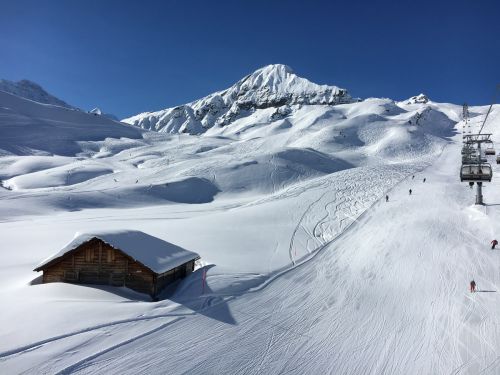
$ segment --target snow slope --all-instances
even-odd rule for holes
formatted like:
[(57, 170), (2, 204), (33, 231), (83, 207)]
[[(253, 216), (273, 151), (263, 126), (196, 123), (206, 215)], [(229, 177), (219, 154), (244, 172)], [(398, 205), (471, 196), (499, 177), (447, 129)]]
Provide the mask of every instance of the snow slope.
[[(24, 327), (1, 344), (0, 365), (5, 372), (72, 373), (200, 372), (209, 373), (343, 373), (347, 374), (498, 373), (499, 328), (498, 313), (499, 258), (496, 251), (490, 251), (487, 244), (498, 230), (499, 211), (496, 204), (500, 195), (493, 187), (499, 183), (497, 178), (485, 189), (486, 207), (473, 207), (473, 191), (457, 180), (461, 136), (457, 135), (430, 167), (412, 175), (416, 165), (409, 161), (399, 175), (392, 169), (374, 171), (373, 178), (365, 178), (367, 170), (359, 169), (360, 176), (350, 175), (344, 193), (334, 195), (332, 185), (346, 179), (335, 178), (337, 173), (311, 181), (311, 185), (299, 186), (237, 208), (211, 208), (196, 214), (198, 225), (189, 225), (192, 215), (179, 207), (93, 212), (73, 213), (8, 222), (0, 226), (5, 243), (17, 243), (23, 251), (11, 257), (13, 263), (0, 274), (5, 280), (20, 271), (23, 276), (1, 292), (7, 308), (0, 312), (2, 322), (36, 306), (38, 321), (27, 319)], [(238, 212), (256, 209), (283, 217), (288, 208), (288, 217), (319, 249), (292, 268), (249, 284), (250, 274), (217, 273), (218, 265), (210, 268), (206, 293), (201, 297), (200, 271), (186, 279), (171, 298), (155, 303), (148, 303), (126, 292), (59, 284), (27, 286), (29, 271), (21, 271), (26, 263), (32, 264), (47, 246), (49, 236), (70, 231), (70, 227), (80, 227), (104, 220), (110, 225), (119, 225), (122, 219), (164, 234), (168, 239), (183, 226), (199, 229), (212, 222), (216, 227), (223, 212), (229, 212), (234, 223), (241, 223)], [(337, 234), (326, 235), (338, 221), (340, 209), (367, 203), (356, 212), (343, 211), (353, 217)], [(278, 222), (266, 229), (261, 217), (251, 214), (255, 232), (264, 235), (270, 231), (286, 232)], [(470, 294), (466, 288), (474, 277), (481, 293)], [(32, 238), (20, 240), (16, 234), (21, 227), (31, 233)], [(28, 249), (33, 240), (41, 244), (41, 249)], [(362, 193), (356, 197), (350, 187), (357, 185)], [(387, 192), (390, 197), (389, 203), (378, 200)], [(165, 229), (176, 221), (183, 221), (178, 227)], [(292, 230), (282, 241), (290, 240), (296, 232)], [(498, 119), (500, 108), (496, 108), (491, 119)], [(378, 192), (369, 184), (374, 177)], [(7, 335), (13, 329), (3, 326)], [(230, 255), (225, 250), (221, 261)], [(226, 228), (226, 238), (232, 232)]]
[(142, 138), (143, 131), (139, 129), (115, 122), (100, 116), (94, 116), (75, 110), (49, 104), (42, 104), (0, 91), (0, 154), (8, 154), (23, 155), (38, 154), (42, 155), (53, 154), (71, 156), (84, 151), (84, 147), (78, 142), (99, 141), (104, 141), (108, 138), (130, 138), (135, 139)]
[[(228, 198), (252, 200), (317, 178), (357, 167), (372, 167), (404, 162), (427, 163), (435, 157), (453, 134), (456, 106), (432, 103), (403, 106), (388, 99), (372, 99), (348, 104), (328, 105), (303, 105), (288, 117), (268, 122), (274, 108), (260, 109), (233, 122), (230, 126), (210, 129), (201, 136), (160, 134), (113, 122), (101, 117), (30, 102), (6, 94), (3, 102), (9, 105), (0, 124), (3, 133), (7, 135), (1, 148), (12, 153), (38, 155), (18, 158), (11, 156), (0, 159), (2, 184), (0, 214), (43, 213), (49, 208), (64, 211), (102, 207), (124, 207), (163, 204), (171, 202), (197, 203), (214, 201), (215, 195)], [(39, 141), (47, 134), (52, 134), (50, 143)]]
[(70, 109), (77, 109), (45, 91), (42, 87), (34, 82), (27, 80), (22, 80), (15, 82), (7, 80), (0, 79), (0, 91), (3, 91), (29, 100), (44, 104), (48, 104), (63, 107)]
[[(460, 120), (461, 106), (424, 100), (395, 101), (376, 98), (341, 104), (294, 104), (284, 116), (275, 117), (276, 106), (254, 108), (233, 118), (229, 125), (207, 127), (201, 136), (150, 132), (83, 113), (75, 117), (59, 107), (45, 106), (4, 94), (0, 99), (3, 115), (0, 119), (0, 132), (10, 129), (13, 139), (3, 144), (12, 150), (0, 159), (0, 235), (2, 239), (0, 274), (0, 373), (245, 373), (343, 373), (347, 374), (498, 373), (498, 255), (487, 246), (498, 230), (497, 177), (484, 190), (487, 207), (472, 206), (474, 192), (458, 181), (461, 133), (477, 127), (487, 107), (471, 107), (474, 118), (466, 130)], [(75, 232), (117, 231), (131, 227), (201, 255), (200, 268), (157, 301), (126, 289), (56, 283), (43, 285), (32, 269), (71, 240)], [(43, 118), (47, 135), (69, 137), (56, 149), (48, 150), (52, 142), (33, 141), (24, 149)], [(6, 125), (21, 116), (33, 118), (28, 132), (15, 132)], [(500, 106), (493, 107), (489, 127), (500, 121)], [(473, 277), (482, 293), (469, 294), (466, 286)], [(207, 284), (202, 295), (201, 274), (207, 270)]]

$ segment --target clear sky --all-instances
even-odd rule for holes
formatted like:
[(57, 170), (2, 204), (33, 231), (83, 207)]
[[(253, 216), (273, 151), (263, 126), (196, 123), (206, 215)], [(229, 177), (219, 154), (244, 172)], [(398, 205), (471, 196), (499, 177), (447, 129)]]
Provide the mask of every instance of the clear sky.
[(291, 66), (296, 73), (317, 83), (332, 84), (348, 89), (352, 95), (364, 98), (372, 96), (402, 99), (423, 92), (436, 101), (477, 104), (489, 104), (500, 79), (500, 0), (406, 0), (280, 1), (270, 0), (130, 1), (94, 0), (76, 1), (0, 0), (0, 78), (15, 80), (27, 78), (40, 84), (50, 92), (71, 104), (87, 110), (97, 106), (121, 118), (144, 111), (161, 109), (185, 103), (230, 86), (245, 75), (267, 64), (282, 63)]

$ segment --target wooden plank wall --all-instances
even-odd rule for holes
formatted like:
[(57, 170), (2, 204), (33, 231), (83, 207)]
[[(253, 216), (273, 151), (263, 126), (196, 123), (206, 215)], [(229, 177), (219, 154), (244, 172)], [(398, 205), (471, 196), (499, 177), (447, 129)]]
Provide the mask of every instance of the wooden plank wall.
[(81, 246), (71, 254), (68, 255), (59, 262), (47, 268), (43, 274), (43, 282), (57, 282), (61, 281), (94, 284), (124, 285), (134, 290), (145, 293), (152, 294), (154, 287), (154, 275), (150, 270), (126, 256), (120, 251), (113, 248), (100, 240), (95, 239)]

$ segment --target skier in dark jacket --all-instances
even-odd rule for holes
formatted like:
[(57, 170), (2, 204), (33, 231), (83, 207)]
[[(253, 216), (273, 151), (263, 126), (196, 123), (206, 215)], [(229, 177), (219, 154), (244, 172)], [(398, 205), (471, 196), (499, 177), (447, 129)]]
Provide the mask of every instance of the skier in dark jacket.
[(476, 284), (474, 280), (473, 279), (470, 283), (470, 289), (471, 293), (475, 292), (476, 290)]
[(424, 178), (423, 181), (424, 184), (426, 182), (426, 178)]
[(386, 197), (386, 202), (390, 201), (389, 200), (389, 196), (387, 194), (386, 196), (385, 199)]
[(412, 193), (412, 189), (409, 189), (409, 195), (413, 194)]
[(491, 245), (492, 245), (491, 249), (495, 249), (496, 245), (498, 245), (498, 241), (495, 239), (491, 241)]

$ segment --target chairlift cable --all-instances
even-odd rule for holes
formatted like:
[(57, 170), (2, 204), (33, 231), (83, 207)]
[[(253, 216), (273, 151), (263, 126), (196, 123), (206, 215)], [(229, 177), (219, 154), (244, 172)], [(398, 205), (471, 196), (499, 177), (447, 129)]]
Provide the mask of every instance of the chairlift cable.
[(480, 134), (484, 127), (487, 119), (490, 113), (495, 102), (497, 97), (498, 91), (500, 91), (500, 84), (498, 84), (496, 88), (498, 89), (495, 92), (495, 94), (492, 102), (489, 108), (482, 125), (480, 130), (478, 134)]

